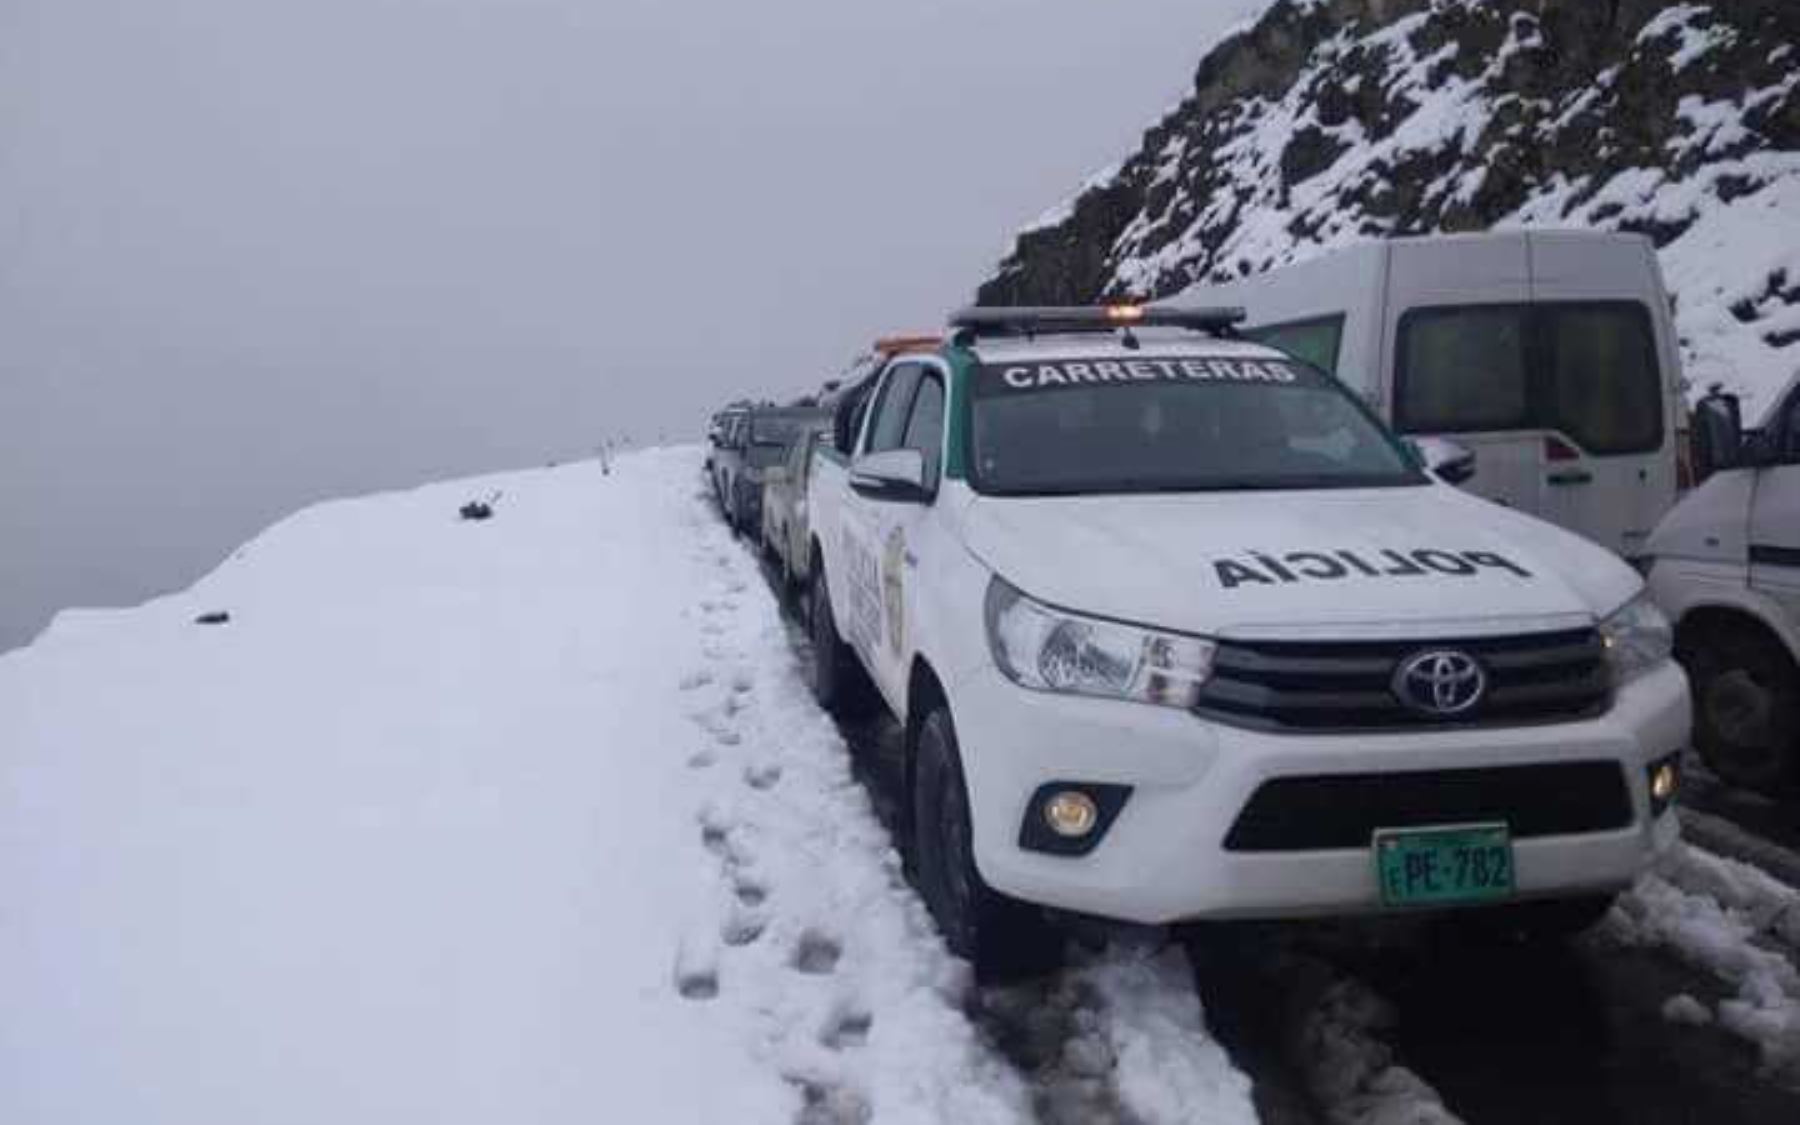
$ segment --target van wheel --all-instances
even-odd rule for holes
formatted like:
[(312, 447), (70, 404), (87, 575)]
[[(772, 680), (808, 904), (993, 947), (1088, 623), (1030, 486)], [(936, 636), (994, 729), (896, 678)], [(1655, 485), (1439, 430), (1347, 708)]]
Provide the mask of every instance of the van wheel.
[(1062, 961), (1063, 938), (1038, 908), (1000, 894), (987, 886), (974, 865), (972, 818), (950, 711), (940, 702), (917, 728), (913, 748), (913, 821), (912, 844), (920, 891), (951, 952), (972, 962), (977, 981), (987, 983), (1026, 979), (1053, 971)]
[(1696, 746), (1709, 767), (1729, 784), (1780, 797), (1800, 790), (1800, 746), (1795, 733), (1800, 727), (1800, 671), (1776, 638), (1744, 627), (1729, 627), (1706, 633), (1680, 652), (1693, 684)]
[(811, 584), (808, 600), (808, 618), (811, 654), (810, 680), (815, 698), (827, 712), (838, 718), (848, 719), (865, 717), (872, 709), (875, 691), (856, 655), (842, 639), (835, 626), (825, 574), (821, 568)]
[(1614, 902), (1613, 895), (1590, 895), (1571, 898), (1534, 901), (1481, 909), (1451, 916), (1449, 920), (1459, 938), (1466, 943), (1489, 944), (1555, 945), (1569, 941), (1597, 925), (1605, 916)]

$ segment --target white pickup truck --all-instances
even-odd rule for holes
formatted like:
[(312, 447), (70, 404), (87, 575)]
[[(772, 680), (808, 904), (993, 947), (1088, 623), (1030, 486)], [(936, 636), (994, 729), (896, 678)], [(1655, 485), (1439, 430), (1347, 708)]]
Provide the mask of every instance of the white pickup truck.
[(1518, 933), (1557, 935), (1585, 928), (1678, 832), (1670, 807), (1691, 725), (1686, 677), (1670, 658), (1671, 629), (1632, 568), (1588, 540), (1453, 489), (1334, 378), (1283, 352), (1231, 338), (1231, 316), (1212, 310), (1120, 308), (965, 310), (942, 345), (902, 352), (841, 403), (809, 488), (814, 691), (836, 711), (878, 696), (905, 726), (910, 856), (922, 893), (951, 946), (989, 977), (1038, 971), (1055, 958), (1057, 911), (1134, 922), (1447, 910)]

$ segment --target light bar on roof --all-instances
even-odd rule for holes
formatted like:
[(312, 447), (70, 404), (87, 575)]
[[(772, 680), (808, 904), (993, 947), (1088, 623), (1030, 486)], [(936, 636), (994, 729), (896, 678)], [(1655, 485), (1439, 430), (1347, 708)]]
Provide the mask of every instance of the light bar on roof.
[(1244, 309), (1232, 307), (1185, 308), (1159, 305), (1116, 304), (1099, 306), (1057, 307), (1018, 307), (974, 306), (957, 311), (948, 319), (951, 327), (971, 336), (1105, 331), (1133, 327), (1174, 327), (1215, 334), (1226, 333), (1246, 316)]
[(879, 354), (886, 356), (909, 351), (934, 350), (943, 343), (941, 334), (905, 334), (882, 337), (876, 340), (872, 349)]

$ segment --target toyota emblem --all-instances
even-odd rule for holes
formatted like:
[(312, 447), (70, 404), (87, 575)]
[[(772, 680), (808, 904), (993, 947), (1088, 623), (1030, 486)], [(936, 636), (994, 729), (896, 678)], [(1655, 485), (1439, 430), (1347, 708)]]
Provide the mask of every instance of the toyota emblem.
[(1451, 717), (1465, 713), (1477, 705), (1486, 693), (1487, 677), (1480, 663), (1468, 653), (1452, 650), (1430, 650), (1417, 653), (1404, 660), (1397, 669), (1392, 686), (1393, 692), (1400, 701), (1417, 712), (1438, 717)]

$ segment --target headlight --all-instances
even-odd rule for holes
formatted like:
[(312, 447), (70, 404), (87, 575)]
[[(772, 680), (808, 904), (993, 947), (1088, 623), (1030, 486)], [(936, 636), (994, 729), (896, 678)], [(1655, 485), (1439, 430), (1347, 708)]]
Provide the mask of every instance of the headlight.
[(990, 584), (986, 598), (987, 636), (997, 665), (1011, 681), (1032, 689), (1134, 700), (1182, 708), (1193, 707), (1210, 672), (1215, 648), (1211, 641), (1080, 616), (1038, 604), (996, 577)]
[(1668, 659), (1672, 651), (1672, 625), (1646, 594), (1640, 594), (1600, 623), (1599, 628), (1615, 683), (1626, 683)]

